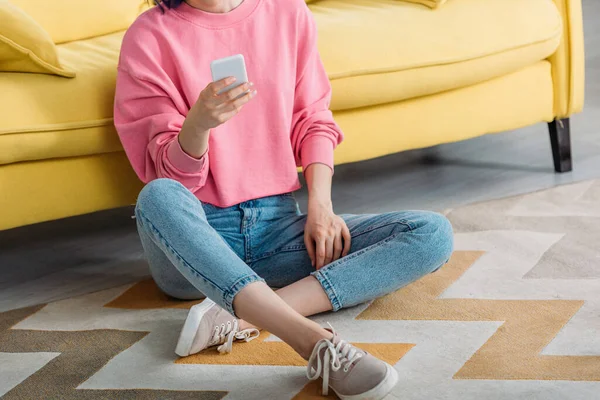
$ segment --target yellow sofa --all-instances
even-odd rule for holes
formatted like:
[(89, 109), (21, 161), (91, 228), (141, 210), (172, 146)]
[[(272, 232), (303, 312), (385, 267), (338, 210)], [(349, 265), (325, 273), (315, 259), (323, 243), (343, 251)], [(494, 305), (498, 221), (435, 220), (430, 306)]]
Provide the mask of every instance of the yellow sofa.
[[(341, 164), (517, 128), (544, 121), (549, 122), (557, 172), (570, 169), (568, 117), (582, 109), (584, 93), (584, 59), (581, 0), (450, 0), (436, 10), (397, 0), (316, 0), (309, 5), (318, 23), (320, 52), (333, 86), (332, 110), (347, 139), (335, 152), (336, 163)], [(3, 229), (132, 204), (142, 185), (129, 165), (113, 126), (112, 111), (116, 66), (123, 30), (107, 33), (93, 24), (62, 20), (68, 16), (54, 2), (53, 6), (32, 14), (56, 41), (61, 64), (78, 75), (72, 79), (45, 74), (0, 72), (0, 229)], [(131, 15), (140, 0), (112, 0), (113, 7), (129, 8), (120, 15)], [(28, 0), (10, 0), (27, 10)], [(63, 32), (65, 26), (72, 27), (73, 32)]]

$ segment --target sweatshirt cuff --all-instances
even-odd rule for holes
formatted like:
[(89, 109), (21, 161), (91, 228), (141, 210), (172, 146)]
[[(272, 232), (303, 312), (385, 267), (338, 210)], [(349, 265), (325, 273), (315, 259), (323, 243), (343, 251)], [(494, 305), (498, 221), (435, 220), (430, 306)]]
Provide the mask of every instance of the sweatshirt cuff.
[(193, 174), (194, 173), (199, 173), (205, 165), (208, 151), (199, 159), (189, 156), (182, 148), (176, 136), (175, 138), (169, 145), (167, 152), (167, 158), (172, 165), (179, 170), (185, 173)]
[(329, 138), (322, 136), (311, 136), (302, 143), (301, 152), (301, 157), (302, 167), (304, 171), (310, 164), (317, 163), (321, 163), (330, 167), (333, 171), (334, 167), (333, 156), (334, 146), (332, 142)]

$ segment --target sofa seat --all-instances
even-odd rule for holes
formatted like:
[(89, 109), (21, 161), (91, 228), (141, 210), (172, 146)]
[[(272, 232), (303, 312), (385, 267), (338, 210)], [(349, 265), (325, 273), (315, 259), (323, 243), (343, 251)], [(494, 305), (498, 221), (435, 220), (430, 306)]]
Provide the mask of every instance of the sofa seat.
[(451, 0), (435, 11), (420, 5), (394, 0), (321, 0), (309, 5), (317, 21), (321, 57), (332, 81), (334, 95), (331, 106), (334, 111), (394, 102), (441, 92), (478, 83), (516, 71), (553, 55), (560, 42), (562, 31), (561, 16), (554, 3), (548, 0)]
[[(395, 0), (321, 0), (310, 5), (318, 24), (320, 53), (333, 85), (332, 110), (337, 111), (399, 101), (468, 86), (514, 72), (543, 60), (553, 53), (560, 42), (562, 29), (560, 16), (554, 4), (548, 0), (452, 0), (436, 11), (421, 6)], [(48, 75), (9, 73), (0, 74), (0, 85), (3, 89), (1, 104), (5, 117), (0, 128), (0, 165), (17, 162), (100, 154), (123, 151), (113, 125), (112, 112), (118, 54), (124, 31), (112, 34), (58, 45), (60, 59), (64, 66), (77, 72), (77, 78), (67, 79)]]

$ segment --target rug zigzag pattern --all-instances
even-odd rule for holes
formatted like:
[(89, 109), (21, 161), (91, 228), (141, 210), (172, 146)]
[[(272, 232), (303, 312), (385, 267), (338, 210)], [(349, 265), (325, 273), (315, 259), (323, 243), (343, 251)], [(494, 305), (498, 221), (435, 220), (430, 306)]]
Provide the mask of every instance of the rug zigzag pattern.
[(437, 273), (427, 277), (404, 289), (376, 301), (358, 316), (359, 319), (374, 319), (478, 321), (505, 321), (498, 330), (467, 362), (453, 377), (461, 379), (536, 379), (600, 381), (600, 356), (549, 356), (538, 355), (556, 334), (583, 305), (583, 301), (567, 300), (524, 300), (450, 299), (437, 299), (446, 287), (460, 277), (481, 254), (466, 252), (459, 252), (454, 254), (452, 261), (444, 268)]
[(227, 392), (208, 391), (204, 392), (187, 392), (168, 390), (149, 390), (137, 389), (115, 390), (77, 390), (77, 386), (98, 370), (112, 358), (143, 338), (147, 332), (104, 330), (74, 331), (65, 332), (55, 331), (10, 330), (13, 325), (35, 313), (45, 306), (42, 305), (0, 313), (0, 353), (60, 352), (59, 356), (34, 373), (14, 388), (3, 395), (2, 399), (10, 400), (31, 399), (80, 399), (85, 400), (114, 398), (125, 399), (189, 399), (216, 400), (224, 398)]

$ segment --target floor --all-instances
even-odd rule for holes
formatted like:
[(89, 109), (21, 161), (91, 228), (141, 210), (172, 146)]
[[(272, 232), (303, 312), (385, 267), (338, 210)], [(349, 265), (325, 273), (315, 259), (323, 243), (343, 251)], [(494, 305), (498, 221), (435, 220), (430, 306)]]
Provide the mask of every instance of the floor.
[[(403, 153), (355, 164), (337, 167), (333, 192), (335, 211), (339, 213), (364, 213), (416, 208), (440, 211), (470, 203), (514, 195), (563, 184), (600, 177), (600, 25), (594, 23), (600, 19), (600, 3), (596, 0), (583, 0), (586, 38), (586, 107), (584, 113), (572, 117), (572, 131), (574, 171), (566, 174), (554, 174), (546, 124), (541, 124), (511, 132), (486, 136), (463, 142)], [(135, 230), (130, 207), (0, 232), (0, 311), (52, 301), (136, 281), (148, 274)], [(298, 196), (302, 208), (306, 200), (306, 192), (301, 192)]]

